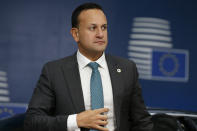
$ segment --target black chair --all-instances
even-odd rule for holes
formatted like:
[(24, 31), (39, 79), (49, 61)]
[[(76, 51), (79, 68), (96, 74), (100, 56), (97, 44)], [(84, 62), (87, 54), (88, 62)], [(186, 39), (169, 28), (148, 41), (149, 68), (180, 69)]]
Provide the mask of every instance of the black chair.
[(23, 126), (25, 115), (25, 113), (21, 114), (18, 114), (14, 116), (4, 119), (0, 120), (0, 131), (24, 131)]

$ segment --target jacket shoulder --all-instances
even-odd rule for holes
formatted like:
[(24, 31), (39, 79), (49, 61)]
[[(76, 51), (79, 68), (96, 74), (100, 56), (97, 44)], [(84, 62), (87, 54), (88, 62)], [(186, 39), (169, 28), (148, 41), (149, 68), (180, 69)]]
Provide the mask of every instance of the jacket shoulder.
[(55, 67), (61, 66), (67, 64), (69, 64), (71, 62), (75, 62), (75, 55), (71, 55), (73, 56), (67, 56), (63, 58), (51, 61), (48, 62), (43, 65), (45, 66), (54, 67), (57, 66)]
[(107, 59), (116, 63), (119, 65), (126, 66), (130, 66), (128, 67), (132, 66), (136, 66), (135, 62), (126, 58), (121, 57), (117, 56), (115, 56), (107, 54), (106, 57)]

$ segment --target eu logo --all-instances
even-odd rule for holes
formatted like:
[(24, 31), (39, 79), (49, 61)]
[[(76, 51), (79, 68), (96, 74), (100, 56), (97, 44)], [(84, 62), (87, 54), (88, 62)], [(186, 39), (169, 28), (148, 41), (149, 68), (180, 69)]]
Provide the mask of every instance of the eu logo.
[(189, 58), (188, 51), (184, 50), (169, 49), (165, 50), (153, 49), (152, 54), (152, 79), (164, 80), (177, 81), (188, 81), (188, 70), (189, 72), (188, 62)]

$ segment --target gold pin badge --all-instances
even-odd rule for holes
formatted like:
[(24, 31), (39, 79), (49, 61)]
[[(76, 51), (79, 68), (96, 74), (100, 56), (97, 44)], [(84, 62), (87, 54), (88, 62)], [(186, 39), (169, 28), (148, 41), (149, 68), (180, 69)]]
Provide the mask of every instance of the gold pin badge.
[(117, 72), (120, 73), (121, 71), (121, 69), (117, 69)]

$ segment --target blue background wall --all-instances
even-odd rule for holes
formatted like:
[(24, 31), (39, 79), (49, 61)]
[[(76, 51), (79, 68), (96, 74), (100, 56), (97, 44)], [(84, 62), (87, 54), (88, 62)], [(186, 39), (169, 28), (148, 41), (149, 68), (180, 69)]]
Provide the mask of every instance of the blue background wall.
[[(82, 0), (75, 1), (71, 0), (57, 1), (33, 1), (23, 0), (13, 1), (1, 1), (0, 6), (0, 70), (7, 72), (10, 103), (28, 103), (31, 97), (34, 88), (39, 77), (42, 66), (48, 61), (64, 57), (73, 54), (77, 49), (76, 43), (75, 43), (70, 34), (71, 24), (70, 19), (73, 9), (80, 4), (88, 1)], [(196, 85), (197, 63), (196, 59), (197, 53), (196, 49), (197, 47), (197, 14), (197, 1), (193, 0), (127, 0), (123, 1), (105, 0), (96, 0), (96, 2), (102, 5), (107, 15), (109, 27), (109, 44), (107, 50), (108, 53), (128, 58), (128, 44), (130, 37), (133, 18), (138, 17), (152, 17), (161, 18), (170, 21), (173, 43), (173, 47), (179, 49), (187, 49), (190, 55), (189, 60), (189, 82), (170, 82), (166, 81), (140, 80), (143, 90), (143, 95), (147, 106), (174, 109), (179, 109), (191, 111), (197, 111), (197, 94), (196, 96), (197, 89)]]

